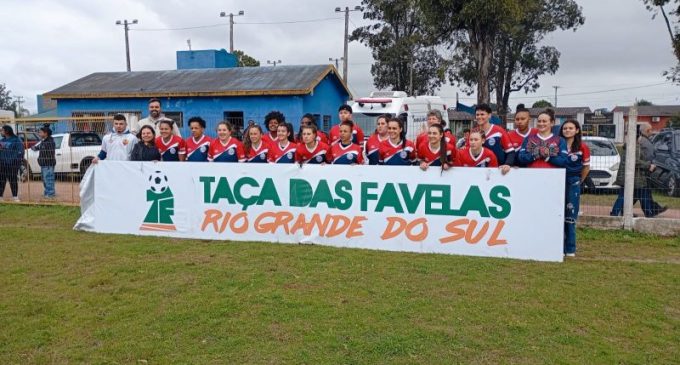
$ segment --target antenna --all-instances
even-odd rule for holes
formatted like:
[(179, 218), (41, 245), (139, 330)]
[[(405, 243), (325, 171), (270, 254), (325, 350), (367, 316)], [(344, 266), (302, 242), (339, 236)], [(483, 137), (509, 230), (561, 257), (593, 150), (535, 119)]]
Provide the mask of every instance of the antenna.
[(188, 46), (189, 51), (192, 51), (191, 45), (191, 41), (190, 39), (186, 39), (188, 40), (186, 41)]

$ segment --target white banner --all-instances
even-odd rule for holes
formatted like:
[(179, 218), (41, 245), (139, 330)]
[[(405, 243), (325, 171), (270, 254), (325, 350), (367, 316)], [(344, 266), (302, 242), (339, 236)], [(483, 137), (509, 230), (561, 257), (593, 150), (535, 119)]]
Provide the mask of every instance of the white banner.
[(514, 169), (504, 177), (498, 169), (456, 168), (443, 172), (437, 167), (424, 172), (417, 167), (316, 165), (220, 163), (132, 162), (101, 161), (94, 169), (94, 178), (82, 182), (81, 191), (91, 191), (87, 184), (94, 184), (94, 206), (83, 207), (83, 214), (75, 228), (98, 232), (222, 240), (302, 243), (396, 251), (421, 252), (500, 257), (562, 262), (563, 257), (564, 197), (564, 169)]

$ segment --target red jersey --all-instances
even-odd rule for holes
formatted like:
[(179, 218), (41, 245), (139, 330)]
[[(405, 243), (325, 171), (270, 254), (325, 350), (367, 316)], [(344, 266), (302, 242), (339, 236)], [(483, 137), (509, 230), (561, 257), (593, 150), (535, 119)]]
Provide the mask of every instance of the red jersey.
[(473, 156), (472, 152), (470, 147), (466, 147), (458, 151), (454, 164), (455, 166), (470, 167), (499, 167), (497, 159), (495, 155), (490, 149), (483, 147), (481, 153), (477, 157)]
[(412, 141), (408, 140), (403, 143), (401, 142), (395, 145), (388, 139), (382, 142), (379, 150), (380, 160), (383, 165), (412, 165), (416, 158), (415, 147)]
[(268, 156), (269, 162), (274, 163), (295, 163), (295, 158), (296, 150), (298, 146), (295, 142), (289, 142), (283, 147), (279, 144), (281, 143), (277, 142), (273, 145), (270, 145), (270, 150)]
[(329, 154), (329, 146), (321, 142), (317, 142), (315, 148), (311, 150), (304, 144), (300, 144), (296, 150), (295, 157), (296, 162), (303, 164), (306, 163), (315, 164), (319, 164), (328, 162)]
[(360, 146), (351, 142), (349, 145), (343, 145), (341, 142), (333, 144), (330, 148), (330, 153), (329, 162), (333, 164), (363, 164), (363, 152)]
[(508, 136), (515, 151), (519, 151), (525, 138), (532, 134), (536, 134), (537, 133), (537, 129), (533, 128), (529, 128), (526, 134), (522, 134), (516, 129), (509, 132), (508, 131)]
[(367, 160), (369, 165), (378, 165), (380, 160), (379, 150), (381, 143), (390, 138), (386, 136), (385, 139), (381, 140), (378, 134), (375, 133), (370, 136), (365, 145), (365, 152)]
[(263, 140), (268, 143), (271, 144), (277, 142), (277, 133), (275, 132), (272, 134), (271, 132), (267, 132), (263, 134), (262, 139)]
[[(353, 135), (352, 140), (353, 143), (360, 145), (364, 142), (364, 133), (362, 129), (357, 125), (359, 124), (354, 124), (352, 132)], [(330, 143), (333, 144), (340, 140), (339, 129), (339, 125), (335, 125), (330, 129), (329, 135)]]
[[(441, 166), (440, 153), (442, 147), (440, 144), (440, 148), (435, 151), (431, 149), (430, 143), (426, 141), (417, 146), (417, 156), (419, 160), (427, 163), (431, 166)], [(446, 150), (446, 161), (450, 166), (455, 158), (455, 149), (449, 144), (445, 144)]]
[(193, 136), (187, 138), (185, 142), (186, 146), (187, 161), (200, 162), (208, 161), (208, 154), (210, 146), (212, 142), (211, 138), (205, 135), (203, 135), (197, 142)]
[[(322, 142), (326, 144), (330, 144), (329, 143), (327, 135), (323, 132), (319, 130), (317, 130), (317, 136), (316, 141), (318, 142)], [(296, 139), (296, 143), (302, 144), (303, 143), (301, 137)]]
[(174, 134), (166, 144), (160, 136), (156, 138), (155, 142), (156, 146), (160, 153), (162, 161), (179, 161), (179, 155), (186, 155), (186, 148), (184, 140), (180, 137)]
[(246, 158), (246, 162), (255, 163), (264, 163), (268, 162), (268, 156), (270, 149), (271, 144), (262, 138), (258, 147), (251, 145), (250, 150), (245, 154)]
[[(416, 137), (416, 147), (420, 146), (420, 144), (429, 142), (428, 136), (428, 132), (426, 131), (427, 132), (423, 132)], [(450, 130), (445, 130), (444, 133), (445, 139), (447, 144), (455, 145), (457, 141), (455, 137), (453, 135)]]
[(231, 137), (224, 143), (218, 139), (213, 140), (210, 146), (209, 155), (209, 160), (216, 162), (243, 162), (245, 159), (245, 155), (242, 143), (237, 138)]

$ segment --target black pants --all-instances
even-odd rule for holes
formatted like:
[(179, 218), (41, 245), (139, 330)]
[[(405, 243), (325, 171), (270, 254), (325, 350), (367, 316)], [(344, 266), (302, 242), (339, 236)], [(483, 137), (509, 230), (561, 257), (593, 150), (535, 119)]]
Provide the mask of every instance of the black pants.
[(18, 180), (19, 164), (8, 164), (2, 163), (0, 166), (0, 198), (4, 195), (4, 191), (6, 182), (10, 182), (9, 183), (13, 198), (18, 196)]

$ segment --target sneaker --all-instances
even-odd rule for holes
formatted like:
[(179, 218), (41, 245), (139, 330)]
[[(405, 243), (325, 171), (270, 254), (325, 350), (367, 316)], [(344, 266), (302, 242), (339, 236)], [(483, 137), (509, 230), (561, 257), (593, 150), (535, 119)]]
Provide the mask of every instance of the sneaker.
[(574, 257), (577, 255), (574, 253), (566, 253), (565, 256), (568, 257)]
[(20, 202), (20, 201), (19, 197), (14, 197), (12, 198), (13, 202)]
[(657, 211), (655, 211), (653, 215), (648, 216), (648, 218), (652, 218), (656, 217), (661, 214), (668, 210), (668, 207), (666, 206), (660, 206)]

